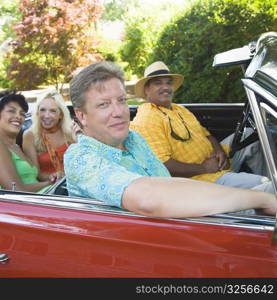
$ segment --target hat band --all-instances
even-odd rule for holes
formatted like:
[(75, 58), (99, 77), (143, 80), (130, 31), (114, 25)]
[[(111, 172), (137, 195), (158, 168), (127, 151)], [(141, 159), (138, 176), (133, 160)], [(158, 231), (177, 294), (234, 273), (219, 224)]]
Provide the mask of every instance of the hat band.
[(8, 96), (6, 95), (5, 95), (0, 98), (0, 102), (6, 98)]
[(164, 74), (169, 74), (169, 71), (167, 70), (159, 70), (155, 71), (151, 73), (148, 74), (147, 77), (152, 76)]

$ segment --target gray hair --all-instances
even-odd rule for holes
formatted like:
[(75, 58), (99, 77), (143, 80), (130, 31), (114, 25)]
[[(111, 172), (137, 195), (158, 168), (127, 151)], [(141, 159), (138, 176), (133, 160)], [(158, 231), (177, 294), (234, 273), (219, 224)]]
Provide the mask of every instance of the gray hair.
[(79, 73), (70, 81), (70, 97), (74, 108), (83, 108), (86, 100), (85, 98), (85, 94), (91, 87), (102, 83), (112, 78), (116, 78), (120, 80), (124, 86), (124, 73), (118, 65), (112, 62), (107, 61), (104, 61), (91, 64), (86, 67)]

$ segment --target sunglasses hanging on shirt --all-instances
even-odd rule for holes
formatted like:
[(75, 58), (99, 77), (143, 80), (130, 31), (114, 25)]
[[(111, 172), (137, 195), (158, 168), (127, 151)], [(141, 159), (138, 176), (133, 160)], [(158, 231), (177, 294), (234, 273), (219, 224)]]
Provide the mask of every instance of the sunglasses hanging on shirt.
[(187, 138), (183, 138), (181, 137), (176, 133), (175, 133), (173, 129), (171, 120), (169, 116), (163, 111), (158, 107), (157, 107), (163, 114), (165, 116), (168, 118), (171, 131), (171, 136), (175, 139), (180, 141), (185, 142), (189, 140), (190, 140), (191, 136), (191, 134), (187, 126), (186, 125), (184, 120), (181, 115), (177, 112), (177, 113), (180, 118), (182, 122), (182, 123), (187, 131), (188, 132), (188, 136)]

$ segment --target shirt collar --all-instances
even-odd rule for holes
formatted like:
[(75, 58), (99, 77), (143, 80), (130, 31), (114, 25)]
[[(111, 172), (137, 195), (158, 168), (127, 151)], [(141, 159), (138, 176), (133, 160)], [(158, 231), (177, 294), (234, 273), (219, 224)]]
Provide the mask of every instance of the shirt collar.
[(171, 104), (171, 109), (166, 108), (162, 106), (159, 106), (153, 103), (145, 103), (141, 105), (138, 108), (138, 110), (142, 111), (146, 109), (147, 110), (151, 109), (152, 108), (158, 109), (158, 108), (164, 111), (171, 112), (169, 111), (173, 111), (177, 109), (178, 109), (178, 104), (172, 103)]
[[(119, 162), (121, 159), (124, 151), (120, 149), (107, 145), (91, 137), (87, 136), (83, 134), (79, 134), (78, 137), (78, 143), (81, 145), (86, 147), (100, 155), (110, 160), (115, 160)], [(126, 148), (127, 148), (129, 152), (133, 152), (134, 145), (133, 141), (134, 137), (134, 134), (130, 129), (128, 135), (124, 141), (124, 144)]]

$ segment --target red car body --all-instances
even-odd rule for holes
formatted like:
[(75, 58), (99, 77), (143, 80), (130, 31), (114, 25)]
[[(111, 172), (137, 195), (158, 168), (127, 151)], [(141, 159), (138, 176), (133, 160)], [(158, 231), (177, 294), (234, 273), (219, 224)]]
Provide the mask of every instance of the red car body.
[(95, 212), (44, 206), (40, 205), (15, 203), (6, 201), (0, 201), (0, 248), (9, 258), (8, 262), (0, 265), (0, 277), (277, 277), (277, 248), (272, 242), (272, 232), (273, 226), (257, 225), (244, 225), (236, 221), (210, 217), (205, 218), (181, 220), (173, 219), (155, 219), (128, 214), (124, 215), (120, 212)]

